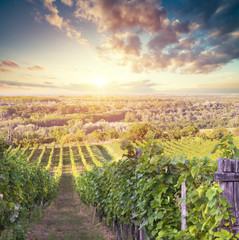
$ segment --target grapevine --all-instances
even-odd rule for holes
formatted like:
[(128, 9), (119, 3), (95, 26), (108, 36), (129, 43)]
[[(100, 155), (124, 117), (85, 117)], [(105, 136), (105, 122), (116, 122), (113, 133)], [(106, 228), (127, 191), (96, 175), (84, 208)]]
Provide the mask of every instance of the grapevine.
[(37, 165), (40, 166), (42, 160), (45, 152), (47, 148), (45, 144), (40, 155), (37, 162)]
[(87, 172), (88, 171), (92, 169), (93, 168), (89, 165), (88, 165), (85, 159), (84, 154), (83, 154), (80, 146), (79, 143), (77, 143), (78, 151), (81, 158), (81, 160)]
[(55, 176), (54, 174), (56, 181), (57, 179), (57, 181), (59, 185), (61, 178), (62, 174), (63, 162), (63, 144), (61, 144), (60, 149), (60, 154), (58, 166), (56, 171), (55, 172)]
[[(138, 226), (145, 231), (148, 238), (159, 240), (160, 239), (181, 239), (184, 235), (184, 239), (199, 239), (205, 240), (217, 238), (218, 240), (224, 233), (216, 232), (216, 229), (219, 225), (223, 217), (231, 225), (235, 218), (228, 218), (231, 214), (228, 203), (221, 195), (222, 191), (218, 183), (214, 182), (214, 174), (217, 168), (217, 162), (206, 157), (201, 159), (195, 157), (191, 159), (180, 156), (170, 157), (166, 155), (161, 144), (157, 141), (151, 139), (145, 145), (140, 156), (133, 155), (133, 150), (131, 156), (121, 161), (105, 164), (101, 167), (94, 167), (92, 171), (85, 172), (77, 178), (77, 190), (82, 200), (88, 204), (95, 206), (100, 214), (106, 218), (109, 223), (115, 222), (128, 224), (133, 221), (134, 225)], [(180, 190), (181, 182), (186, 182), (187, 192), (186, 202), (187, 208), (187, 230), (181, 230), (180, 223)], [(232, 236), (232, 234), (227, 232), (228, 236)]]
[(86, 148), (90, 155), (93, 162), (96, 166), (102, 166), (102, 163), (97, 160), (94, 155), (88, 143), (85, 142), (85, 144)]
[(72, 172), (74, 180), (79, 176), (79, 174), (77, 168), (75, 164), (74, 156), (71, 144), (70, 142), (69, 147), (70, 157), (72, 168)]
[(52, 160), (54, 153), (55, 146), (55, 142), (54, 142), (51, 150), (49, 158), (48, 163), (46, 167), (46, 168), (49, 172), (52, 164)]
[[(1, 211), (0, 226), (0, 233), (6, 229), (12, 226), (17, 226), (23, 236), (25, 234), (20, 224), (20, 219), (30, 213), (32, 209), (34, 209), (36, 205), (40, 206), (39, 205), (53, 199), (56, 196), (58, 188), (57, 187), (57, 183), (54, 178), (50, 176), (48, 172), (43, 169), (39, 168), (36, 164), (31, 164), (26, 161), (26, 155), (11, 154), (6, 151), (3, 155), (0, 156), (0, 171), (1, 175), (0, 194), (0, 207)], [(16, 239), (22, 239), (21, 237)]]
[(27, 162), (30, 162), (31, 159), (34, 154), (38, 148), (38, 145), (35, 145), (35, 146), (32, 150), (30, 154), (27, 159)]
[(27, 151), (29, 149), (30, 145), (28, 144), (22, 152), (21, 154), (24, 155)]

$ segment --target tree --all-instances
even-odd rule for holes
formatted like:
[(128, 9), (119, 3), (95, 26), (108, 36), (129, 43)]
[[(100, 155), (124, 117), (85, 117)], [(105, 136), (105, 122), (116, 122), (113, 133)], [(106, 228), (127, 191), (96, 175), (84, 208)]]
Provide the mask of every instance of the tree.
[(220, 129), (213, 129), (212, 133), (210, 134), (210, 138), (212, 139), (216, 139), (218, 140), (222, 138), (224, 136), (230, 133), (229, 132), (227, 129), (223, 128), (218, 128)]
[(148, 123), (136, 123), (132, 125), (131, 126), (127, 134), (126, 138), (132, 141), (138, 140), (141, 141), (145, 139), (148, 139), (155, 131), (153, 127)]
[(133, 112), (127, 112), (125, 116), (125, 122), (134, 122), (138, 121), (138, 119)]
[(233, 136), (239, 136), (239, 127), (238, 127), (234, 129), (232, 133), (233, 133)]

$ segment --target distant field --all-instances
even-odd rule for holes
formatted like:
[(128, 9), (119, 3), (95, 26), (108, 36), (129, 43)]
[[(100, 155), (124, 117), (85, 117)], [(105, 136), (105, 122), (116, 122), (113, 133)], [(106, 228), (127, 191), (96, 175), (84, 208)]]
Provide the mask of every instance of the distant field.
[[(210, 132), (210, 133), (214, 130), (212, 129), (200, 129), (200, 132)], [(231, 132), (236, 128), (224, 128), (230, 131)]]

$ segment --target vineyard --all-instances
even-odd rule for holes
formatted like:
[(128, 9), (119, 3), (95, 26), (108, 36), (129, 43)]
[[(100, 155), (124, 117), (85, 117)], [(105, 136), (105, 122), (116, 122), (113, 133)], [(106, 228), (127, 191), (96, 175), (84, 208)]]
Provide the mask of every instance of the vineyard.
[[(8, 151), (13, 154), (17, 151), (21, 151), (21, 155), (26, 155), (28, 162), (32, 163), (36, 162), (42, 168), (46, 168), (53, 176), (58, 171), (60, 171), (63, 157), (63, 151), (66, 158), (74, 159), (76, 170), (78, 174), (85, 170), (90, 170), (94, 166), (101, 166), (105, 163), (115, 161), (122, 159), (122, 155), (127, 153), (127, 151), (122, 150), (119, 142), (114, 142), (110, 144), (92, 145), (86, 142), (84, 145), (74, 143), (58, 145), (54, 143), (48, 146), (45, 145), (41, 146), (36, 145), (34, 148), (27, 147), (22, 149), (20, 145), (15, 149), (8, 148)], [(171, 140), (160, 142), (164, 148), (164, 153), (170, 156), (178, 155), (179, 156), (184, 156), (188, 159), (210, 157), (210, 159), (215, 160), (222, 156), (223, 149), (213, 154), (210, 153), (218, 141), (216, 140), (205, 140), (196, 136), (195, 138), (183, 138), (179, 140)], [(132, 142), (133, 148), (140, 149), (145, 146), (146, 142), (141, 142), (136, 140), (136, 144)], [(234, 138), (234, 143), (239, 149), (239, 137)]]
[(90, 145), (86, 141), (84, 145), (74, 143), (57, 145), (54, 143), (48, 146), (45, 145), (41, 146), (36, 145), (33, 149), (28, 146), (25, 148), (21, 148), (20, 145), (15, 149), (9, 148), (8, 151), (10, 154), (14, 154), (18, 151), (20, 155), (25, 155), (27, 158), (27, 162), (31, 163), (35, 163), (42, 168), (46, 168), (52, 175), (58, 174), (58, 173), (62, 167), (63, 161), (63, 157), (69, 159), (74, 159), (76, 171), (80, 173), (85, 170), (90, 170), (94, 166), (102, 166), (102, 164), (113, 161), (120, 160), (124, 152), (120, 147), (120, 143), (116, 142), (111, 144), (95, 145)]
[[(225, 151), (218, 146), (218, 151), (211, 152), (218, 142), (199, 138), (183, 138), (179, 140), (161, 142), (154, 140), (143, 142), (127, 143), (121, 147), (119, 142), (90, 145), (87, 141), (83, 144), (75, 143), (64, 144), (36, 145), (32, 148), (28, 146), (21, 148), (20, 144), (15, 150), (10, 147), (7, 151), (8, 155), (25, 157), (26, 164), (46, 169), (59, 185), (66, 159), (70, 161), (72, 174), (76, 189), (82, 201), (90, 205), (100, 218), (106, 219), (107, 223), (113, 226), (119, 239), (123, 235), (124, 239), (128, 239), (130, 233), (133, 239), (137, 239), (138, 234), (143, 230), (142, 239), (178, 239), (183, 236), (187, 239), (212, 239), (216, 236), (220, 239), (232, 237), (229, 233), (222, 232), (218, 236), (214, 233), (222, 218), (229, 219), (228, 204), (219, 197), (221, 193), (219, 186), (212, 178), (217, 168), (217, 158), (222, 157)], [(180, 184), (185, 180), (187, 187), (187, 197), (186, 204), (189, 208), (187, 219), (187, 230), (180, 231)], [(234, 143), (239, 149), (239, 138), (234, 138)], [(13, 217), (9, 212), (9, 223)], [(44, 202), (44, 197), (38, 201)], [(141, 154), (137, 155), (140, 148)]]

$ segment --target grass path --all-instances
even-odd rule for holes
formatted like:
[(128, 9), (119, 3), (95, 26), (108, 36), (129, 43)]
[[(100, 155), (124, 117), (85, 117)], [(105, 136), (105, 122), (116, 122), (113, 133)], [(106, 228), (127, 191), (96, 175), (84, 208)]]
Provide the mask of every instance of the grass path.
[[(92, 218), (89, 213), (89, 210), (81, 203), (77, 194), (74, 187), (71, 171), (71, 166), (68, 159), (64, 159), (64, 166), (62, 178), (58, 196), (53, 204), (45, 210), (44, 215), (42, 219), (31, 231), (28, 235), (27, 240), (115, 240), (116, 238), (111, 233), (103, 224), (98, 222), (92, 223)], [(68, 163), (65, 165), (66, 161)]]

